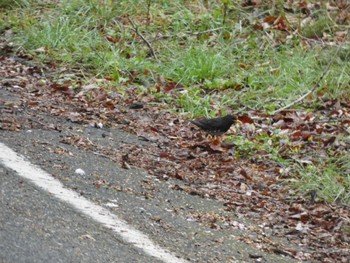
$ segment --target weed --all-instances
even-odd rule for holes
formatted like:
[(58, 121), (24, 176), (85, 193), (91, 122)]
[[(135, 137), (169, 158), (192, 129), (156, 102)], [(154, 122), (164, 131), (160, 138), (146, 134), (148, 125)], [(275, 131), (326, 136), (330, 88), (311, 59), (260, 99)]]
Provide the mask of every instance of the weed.
[(30, 6), (30, 2), (32, 1), (24, 0), (0, 0), (0, 8), (9, 8), (14, 6), (21, 7), (26, 7)]
[(296, 185), (299, 192), (304, 194), (314, 190), (318, 197), (323, 200), (331, 202), (350, 203), (350, 160), (349, 156), (345, 155), (340, 157), (319, 160), (317, 163), (311, 164), (304, 167), (299, 165), (295, 167), (295, 171), (299, 174), (299, 179)]
[(326, 15), (324, 15), (319, 18), (319, 19), (303, 28), (303, 35), (308, 38), (320, 38), (322, 37), (324, 33), (329, 33), (332, 31), (333, 23)]

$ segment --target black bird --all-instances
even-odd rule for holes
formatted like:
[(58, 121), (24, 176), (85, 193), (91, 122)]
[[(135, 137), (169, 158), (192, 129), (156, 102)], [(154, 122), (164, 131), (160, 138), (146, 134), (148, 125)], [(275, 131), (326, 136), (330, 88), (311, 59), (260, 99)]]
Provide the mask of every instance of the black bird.
[(228, 116), (209, 119), (191, 120), (191, 122), (208, 133), (215, 136), (217, 135), (221, 135), (228, 131), (232, 124), (236, 122), (237, 120), (236, 116), (230, 115), (226, 115)]

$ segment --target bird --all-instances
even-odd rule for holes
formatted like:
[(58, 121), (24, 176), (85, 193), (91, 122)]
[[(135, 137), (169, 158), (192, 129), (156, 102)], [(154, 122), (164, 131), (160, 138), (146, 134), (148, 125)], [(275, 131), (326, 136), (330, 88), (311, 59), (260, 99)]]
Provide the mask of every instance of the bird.
[(205, 131), (209, 134), (215, 136), (221, 135), (228, 131), (233, 123), (234, 123), (238, 121), (237, 117), (234, 116), (229, 114), (224, 117), (220, 117), (207, 119), (207, 118), (196, 120), (191, 120), (190, 122)]

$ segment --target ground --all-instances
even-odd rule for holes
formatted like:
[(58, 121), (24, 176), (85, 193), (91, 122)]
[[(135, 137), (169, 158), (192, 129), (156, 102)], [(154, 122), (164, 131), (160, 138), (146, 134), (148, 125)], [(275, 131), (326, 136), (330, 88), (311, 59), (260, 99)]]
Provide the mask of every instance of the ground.
[[(156, 236), (159, 225), (163, 232), (175, 232), (168, 217), (178, 216), (197, 223), (187, 226), (188, 232), (180, 234), (172, 241), (196, 238), (196, 254), (187, 256), (194, 261), (220, 262), (224, 258), (235, 257), (241, 260), (263, 259), (267, 262), (282, 262), (281, 254), (285, 261), (304, 260), (348, 262), (349, 258), (349, 208), (341, 204), (324, 202), (312, 193), (296, 194), (287, 183), (294, 178), (285, 178), (285, 171), (276, 163), (265, 161), (263, 148), (249, 154), (249, 158), (237, 158), (235, 142), (218, 142), (209, 139), (186, 120), (167, 110), (150, 95), (141, 94), (131, 99), (125, 99), (117, 93), (109, 92), (99, 88), (98, 83), (76, 89), (54, 81), (52, 77), (56, 72), (48, 66), (40, 66), (25, 56), (14, 55), (3, 46), (0, 69), (1, 73), (1, 130), (2, 138), (22, 153), (31, 155), (36, 163), (47, 168), (70, 188), (91, 195), (91, 199), (100, 201), (102, 192), (108, 194), (103, 198), (113, 199), (113, 193), (117, 192), (144, 200), (144, 204), (156, 202), (160, 208), (152, 216), (141, 213), (130, 221), (144, 225), (145, 216), (149, 223), (145, 231)], [(328, 122), (332, 116), (341, 114), (346, 117), (348, 106), (330, 102), (329, 107), (311, 115), (294, 111), (278, 113), (274, 116), (253, 115), (240, 117), (243, 124), (232, 129), (229, 133), (249, 135), (259, 129), (266, 130), (266, 120), (272, 120), (270, 126), (293, 126), (293, 137), (306, 141), (320, 129), (329, 137), (316, 142), (326, 146), (333, 143), (334, 125)], [(243, 242), (262, 251), (251, 253), (244, 248), (238, 249), (243, 255), (231, 255), (229, 242), (238, 246)], [(118, 177), (109, 173), (110, 161), (119, 169), (130, 171), (120, 184)], [(73, 170), (80, 164), (90, 170), (91, 178), (76, 176)], [(306, 146), (295, 143), (295, 149), (305, 155), (315, 144), (311, 143)], [(206, 253), (208, 247), (214, 243), (223, 248), (213, 256)], [(142, 178), (133, 175), (135, 168), (146, 171)], [(319, 116), (327, 117), (327, 122), (322, 123), (314, 121)], [(79, 155), (86, 155), (89, 163), (74, 158)], [(179, 245), (176, 249), (179, 254), (190, 243)], [(172, 211), (168, 214), (162, 214), (163, 209)], [(300, 163), (307, 162), (307, 158), (300, 158)], [(210, 229), (210, 238), (204, 229)], [(159, 243), (170, 244), (163, 239)], [(137, 102), (140, 107), (130, 106)], [(128, 92), (134, 93), (132, 86)], [(132, 205), (125, 210), (134, 209)], [(346, 123), (346, 118), (341, 120)]]

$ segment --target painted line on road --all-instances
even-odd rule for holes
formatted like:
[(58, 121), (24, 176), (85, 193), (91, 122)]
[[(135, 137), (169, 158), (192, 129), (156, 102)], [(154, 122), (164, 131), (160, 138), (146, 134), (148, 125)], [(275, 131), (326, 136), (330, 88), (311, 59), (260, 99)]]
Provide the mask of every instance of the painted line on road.
[(24, 157), (18, 154), (4, 144), (0, 142), (0, 162), (7, 167), (17, 172), (19, 176), (27, 179), (36, 185), (63, 201), (69, 204), (82, 213), (90, 217), (101, 224), (117, 233), (122, 239), (136, 247), (143, 250), (147, 254), (168, 263), (175, 263), (188, 262), (185, 260), (177, 257), (170, 252), (154, 243), (150, 238), (141, 232), (135, 229), (117, 216), (105, 208), (95, 204), (77, 193), (64, 187), (62, 183), (40, 168), (25, 160)]

